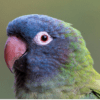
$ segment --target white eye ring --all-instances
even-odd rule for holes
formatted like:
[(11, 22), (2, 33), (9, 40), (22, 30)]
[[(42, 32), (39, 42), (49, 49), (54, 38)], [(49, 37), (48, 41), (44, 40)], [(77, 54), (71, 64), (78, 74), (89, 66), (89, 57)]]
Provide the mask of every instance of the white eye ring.
[[(53, 39), (51, 37), (47, 32), (43, 31), (42, 31), (38, 33), (37, 34), (34, 38), (35, 43), (39, 45), (46, 45), (50, 43)], [(43, 40), (42, 41), (42, 36), (46, 36), (46, 41), (45, 39)]]

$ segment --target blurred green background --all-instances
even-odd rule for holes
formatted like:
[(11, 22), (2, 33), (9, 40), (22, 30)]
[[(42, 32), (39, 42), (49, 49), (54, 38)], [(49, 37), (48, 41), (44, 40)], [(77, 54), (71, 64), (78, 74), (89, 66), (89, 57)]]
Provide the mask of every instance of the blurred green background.
[(0, 98), (14, 98), (14, 90), (13, 88), (14, 76), (8, 69), (4, 60), (4, 48), (7, 37), (6, 34), (6, 29), (8, 22), (19, 16), (29, 14), (42, 14), (57, 18), (73, 24), (74, 25), (72, 26), (81, 31), (82, 35), (86, 41), (86, 44), (94, 60), (94, 67), (100, 74), (100, 64), (99, 66), (100, 60), (100, 53), (99, 55), (100, 49), (100, 31), (99, 33), (100, 25), (100, 0), (0, 0)]

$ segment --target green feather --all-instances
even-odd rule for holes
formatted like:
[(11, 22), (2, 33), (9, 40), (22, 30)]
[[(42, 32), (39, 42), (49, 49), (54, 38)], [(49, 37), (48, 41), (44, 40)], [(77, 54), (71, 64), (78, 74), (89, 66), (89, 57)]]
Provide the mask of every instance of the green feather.
[[(50, 98), (57, 99), (57, 98), (64, 99), (62, 98), (71, 99), (80, 99), (78, 98), (91, 99), (100, 98), (100, 74), (97, 73), (93, 68), (93, 59), (91, 57), (90, 53), (86, 47), (86, 44), (80, 32), (74, 28), (70, 26), (70, 24), (64, 22), (63, 25), (64, 23), (65, 27), (69, 27), (70, 28), (65, 31), (70, 31), (70, 33), (66, 34), (65, 35), (66, 38), (69, 37), (71, 42), (69, 46), (69, 50), (70, 48), (68, 59), (66, 59), (67, 63), (62, 66), (66, 66), (65, 67), (61, 67), (61, 73), (57, 76), (56, 76), (51, 80), (46, 83), (43, 83), (41, 88), (39, 89), (43, 89), (46, 90), (42, 93), (30, 93), (25, 95), (28, 95), (24, 98), (41, 98), (46, 99)], [(45, 87), (50, 87), (51, 89), (49, 90), (45, 89)]]
[[(69, 46), (69, 54), (67, 59), (66, 60), (66, 64), (62, 64), (63, 67), (60, 68), (60, 73), (51, 80), (47, 82), (42, 83), (41, 87), (37, 87), (39, 88), (36, 90), (40, 90), (43, 92), (34, 92), (28, 93), (24, 91), (20, 91), (22, 92), (17, 95), (24, 94), (22, 98), (32, 98), (37, 99), (35, 98), (42, 99), (58, 99), (56, 98), (63, 99), (77, 99), (82, 98), (86, 99), (91, 98), (91, 99), (100, 98), (100, 74), (97, 73), (93, 68), (93, 60), (86, 46), (86, 44), (80, 32), (71, 26), (71, 24), (63, 22), (61, 22), (59, 23), (64, 25), (64, 27), (68, 27), (65, 32), (65, 33), (68, 33), (63, 35), (65, 35), (65, 38), (69, 38), (70, 43)], [(69, 33), (66, 32), (70, 31), (69, 32)], [(50, 89), (47, 88), (49, 87)]]
[[(63, 22), (62, 24), (66, 25), (64, 26), (70, 28), (66, 29), (66, 33), (68, 31), (71, 33), (65, 34), (66, 39), (68, 36), (71, 42), (69, 46), (70, 51), (69, 52), (68, 59), (66, 59), (67, 62), (68, 63), (61, 65), (66, 67), (61, 67), (61, 73), (60, 73), (51, 80), (45, 83), (43, 83), (41, 87), (38, 87), (39, 90), (43, 90), (45, 92), (39, 92), (41, 93), (36, 92), (32, 93), (25, 93), (24, 91), (24, 94), (22, 98), (31, 98), (52, 99), (58, 99), (56, 98), (63, 99), (80, 99), (78, 98), (91, 99), (100, 98), (100, 74), (97, 73), (93, 68), (93, 60), (90, 54), (90, 53), (86, 47), (86, 44), (80, 32), (74, 28), (69, 25), (71, 24)], [(47, 87), (51, 88), (49, 89), (45, 88)]]

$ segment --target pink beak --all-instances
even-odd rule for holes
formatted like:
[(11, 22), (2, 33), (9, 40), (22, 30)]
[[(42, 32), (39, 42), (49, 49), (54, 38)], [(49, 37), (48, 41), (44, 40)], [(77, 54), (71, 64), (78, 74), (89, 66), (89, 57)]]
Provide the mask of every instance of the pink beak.
[(21, 39), (14, 36), (12, 36), (8, 37), (8, 38), (5, 45), (4, 54), (5, 61), (8, 67), (11, 71), (12, 73), (13, 71), (13, 67), (15, 60), (16, 60), (24, 54), (26, 50), (26, 43), (24, 43)]

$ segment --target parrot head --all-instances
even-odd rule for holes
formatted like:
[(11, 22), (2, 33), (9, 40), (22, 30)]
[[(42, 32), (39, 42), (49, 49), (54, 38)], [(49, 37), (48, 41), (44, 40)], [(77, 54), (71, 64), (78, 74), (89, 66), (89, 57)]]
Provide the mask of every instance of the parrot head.
[[(70, 86), (78, 82), (80, 80), (77, 80), (75, 76), (75, 72), (84, 68), (90, 65), (92, 66), (93, 62), (88, 50), (87, 51), (86, 45), (79, 31), (73, 28), (70, 24), (58, 19), (54, 18), (44, 15), (33, 14), (31, 15), (25, 15), (17, 18), (10, 22), (9, 23), (7, 27), (7, 32), (8, 38), (5, 46), (4, 55), (6, 63), (8, 67), (15, 75), (15, 88), (16, 94), (18, 98), (24, 98), (23, 93), (30, 94), (28, 93), (33, 93), (35, 99), (36, 98), (45, 98), (43, 95), (41, 96), (42, 93), (44, 93), (49, 97), (46, 93), (50, 92), (54, 98), (55, 95), (59, 97), (59, 92), (63, 92), (63, 90), (58, 91), (58, 87), (69, 85)], [(50, 91), (51, 89), (54, 93), (55, 89), (57, 92), (56, 94), (51, 93)]]

